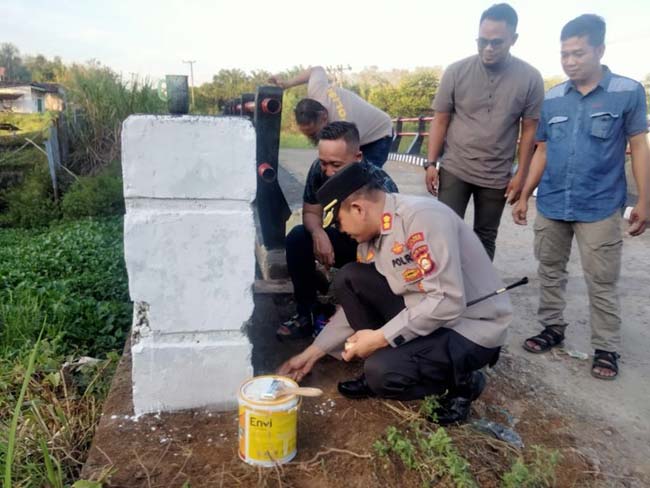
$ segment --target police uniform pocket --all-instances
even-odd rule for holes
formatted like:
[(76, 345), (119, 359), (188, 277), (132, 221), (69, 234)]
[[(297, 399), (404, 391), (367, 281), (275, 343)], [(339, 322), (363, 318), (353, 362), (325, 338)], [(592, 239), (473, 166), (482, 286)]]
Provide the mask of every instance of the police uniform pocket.
[(564, 139), (567, 134), (568, 121), (570, 119), (566, 116), (554, 116), (548, 121), (549, 129), (549, 139), (552, 141), (558, 141)]
[(605, 139), (610, 137), (612, 133), (612, 128), (615, 122), (619, 117), (619, 115), (611, 112), (600, 112), (591, 114), (591, 135), (600, 139)]

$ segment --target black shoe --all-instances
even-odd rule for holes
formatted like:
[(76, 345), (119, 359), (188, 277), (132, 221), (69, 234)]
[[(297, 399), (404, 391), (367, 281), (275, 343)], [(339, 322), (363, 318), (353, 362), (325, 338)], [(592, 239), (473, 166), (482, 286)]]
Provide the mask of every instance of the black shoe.
[(481, 371), (473, 371), (470, 377), (469, 383), (466, 387), (466, 396), (457, 396), (446, 398), (441, 401), (441, 407), (436, 412), (436, 422), (442, 426), (464, 423), (469, 416), (472, 401), (476, 400), (482, 393), (486, 385), (485, 377)]
[(347, 398), (354, 399), (362, 399), (372, 397), (376, 396), (375, 395), (366, 382), (365, 375), (363, 375), (356, 379), (338, 383), (338, 391)]

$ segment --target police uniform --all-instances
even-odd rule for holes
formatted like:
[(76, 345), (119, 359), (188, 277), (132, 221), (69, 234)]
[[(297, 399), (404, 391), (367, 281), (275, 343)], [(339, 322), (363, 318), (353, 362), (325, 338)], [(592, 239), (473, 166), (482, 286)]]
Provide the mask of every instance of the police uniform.
[[(512, 309), (507, 295), (499, 295), (467, 307), (466, 302), (487, 295), (503, 286), (490, 260), (477, 236), (449, 207), (429, 197), (386, 194), (380, 225), (381, 233), (370, 241), (358, 244), (357, 262), (344, 266), (335, 279), (335, 293), (341, 308), (314, 343), (327, 352), (335, 352), (355, 330), (381, 329), (390, 346), (375, 351), (365, 362), (364, 369), (369, 388), (379, 396), (408, 400), (448, 391), (459, 394), (472, 371), (496, 362), (512, 317)], [(362, 186), (361, 182), (342, 186), (337, 198), (332, 199), (332, 185), (318, 195), (327, 210), (326, 200), (341, 202), (351, 193)]]

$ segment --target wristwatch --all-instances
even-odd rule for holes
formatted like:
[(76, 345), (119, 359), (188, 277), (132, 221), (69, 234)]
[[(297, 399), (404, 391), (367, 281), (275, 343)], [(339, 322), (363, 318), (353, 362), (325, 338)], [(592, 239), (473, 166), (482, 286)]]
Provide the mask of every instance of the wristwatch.
[(437, 166), (437, 161), (427, 161), (423, 164), (423, 167), (426, 171), (429, 167), (433, 166)]

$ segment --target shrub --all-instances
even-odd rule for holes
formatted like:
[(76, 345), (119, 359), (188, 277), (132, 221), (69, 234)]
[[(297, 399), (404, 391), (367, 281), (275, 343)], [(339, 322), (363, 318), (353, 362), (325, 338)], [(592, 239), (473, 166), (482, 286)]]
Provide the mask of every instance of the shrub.
[(67, 220), (72, 220), (84, 217), (102, 217), (123, 215), (125, 211), (123, 193), (123, 185), (118, 163), (114, 163), (95, 177), (82, 177), (77, 181), (73, 183), (63, 197), (61, 207), (63, 218)]
[(5, 207), (5, 212), (0, 217), (0, 226), (7, 226), (29, 228), (45, 226), (60, 218), (60, 209), (54, 200), (51, 179), (47, 165), (37, 164), (30, 173), (26, 175), (22, 185), (14, 187), (0, 195), (0, 206)]

